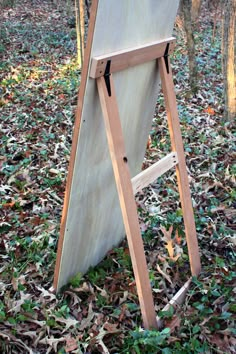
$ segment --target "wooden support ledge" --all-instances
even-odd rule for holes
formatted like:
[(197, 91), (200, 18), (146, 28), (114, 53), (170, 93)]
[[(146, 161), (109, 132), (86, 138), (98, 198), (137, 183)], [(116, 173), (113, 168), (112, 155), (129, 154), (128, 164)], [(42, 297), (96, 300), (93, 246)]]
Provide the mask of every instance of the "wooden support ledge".
[[(176, 308), (182, 305), (185, 299), (187, 292), (189, 289), (191, 284), (192, 278), (190, 278), (179, 290), (173, 297), (169, 302), (161, 311), (168, 311), (170, 307), (171, 306), (173, 306), (175, 308)], [(157, 317), (157, 324), (158, 328), (161, 328), (163, 326), (163, 322), (161, 318), (158, 315)]]
[(178, 164), (178, 157), (176, 152), (172, 152), (163, 158), (159, 161), (155, 163), (151, 166), (134, 177), (132, 179), (132, 185), (134, 194), (135, 194), (140, 191), (151, 183), (155, 181), (156, 179), (176, 165)]
[(127, 68), (148, 62), (164, 56), (166, 51), (167, 45), (169, 44), (167, 53), (169, 55), (173, 53), (176, 39), (173, 36), (165, 40), (151, 43), (148, 45), (136, 47), (129, 49), (111, 53), (105, 55), (92, 58), (90, 72), (90, 77), (95, 79), (104, 75), (107, 65), (108, 61), (111, 61), (110, 66), (110, 73), (118, 72)]

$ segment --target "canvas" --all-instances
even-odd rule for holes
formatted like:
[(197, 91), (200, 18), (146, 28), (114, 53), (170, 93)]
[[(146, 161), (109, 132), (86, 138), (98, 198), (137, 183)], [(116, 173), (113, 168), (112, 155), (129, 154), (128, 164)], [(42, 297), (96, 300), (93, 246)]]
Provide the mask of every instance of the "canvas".
[[(97, 265), (111, 248), (117, 245), (124, 238), (125, 234), (111, 160), (109, 153), (103, 117), (97, 89), (96, 80), (89, 77), (91, 59), (109, 53), (145, 45), (171, 37), (179, 0), (94, 0), (92, 5), (88, 38), (82, 75), (77, 114), (75, 125), (67, 184), (61, 227), (54, 281), (54, 287), (58, 290), (69, 281), (71, 277), (79, 273), (85, 273), (89, 267)], [(125, 146), (132, 177), (141, 171), (147, 141), (152, 122), (156, 101), (160, 87), (160, 79), (156, 59), (152, 61), (117, 72), (113, 74), (116, 95), (125, 142)]]

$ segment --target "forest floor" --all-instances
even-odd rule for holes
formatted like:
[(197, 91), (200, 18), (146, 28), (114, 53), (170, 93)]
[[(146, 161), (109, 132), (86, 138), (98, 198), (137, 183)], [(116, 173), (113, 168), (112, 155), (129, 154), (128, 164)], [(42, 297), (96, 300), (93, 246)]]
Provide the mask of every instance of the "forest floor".
[[(140, 221), (157, 312), (163, 319), (164, 329), (157, 331), (142, 331), (142, 322), (129, 253), (126, 241), (111, 251), (99, 266), (90, 269), (84, 277), (76, 276), (58, 296), (51, 291), (67, 171), (71, 145), (74, 118), (80, 74), (76, 61), (76, 28), (70, 27), (66, 10), (47, 1), (22, 0), (0, 12), (0, 173), (0, 216), (0, 353), (7, 353), (168, 353), (236, 353), (235, 322), (236, 309), (235, 234), (236, 205), (235, 198), (235, 133), (231, 125), (223, 121), (223, 80), (221, 72), (221, 13), (204, 8), (198, 22), (198, 29), (195, 34), (199, 77), (199, 92), (193, 96), (189, 89), (185, 36), (180, 27), (176, 27), (177, 45), (172, 59), (177, 97), (185, 148), (203, 271), (198, 279), (194, 279), (184, 305), (175, 312), (171, 309), (163, 314), (162, 308), (190, 275), (183, 223), (174, 173), (168, 173), (137, 196)], [(163, 97), (159, 96), (144, 164), (149, 165), (170, 151)], [(216, 30), (213, 36), (214, 17), (216, 20)]]

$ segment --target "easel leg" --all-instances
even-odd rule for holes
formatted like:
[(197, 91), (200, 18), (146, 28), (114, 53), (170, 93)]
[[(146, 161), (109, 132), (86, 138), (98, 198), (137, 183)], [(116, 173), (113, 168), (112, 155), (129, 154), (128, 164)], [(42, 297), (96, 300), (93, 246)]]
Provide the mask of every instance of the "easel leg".
[(144, 250), (137, 213), (137, 209), (133, 193), (131, 178), (128, 165), (128, 159), (125, 152), (125, 147), (120, 119), (118, 109), (112, 75), (110, 75), (111, 92), (111, 96), (108, 95), (105, 79), (102, 77), (97, 79), (98, 90), (103, 114), (110, 153), (116, 182), (123, 218), (129, 246), (136, 283), (144, 325), (145, 328), (156, 328), (157, 324), (153, 299), (145, 255)]
[(177, 152), (179, 162), (176, 166), (176, 170), (181, 203), (183, 214), (189, 256), (192, 275), (197, 276), (201, 269), (200, 259), (195, 224), (190, 192), (185, 160), (182, 138), (179, 121), (175, 94), (172, 74), (169, 59), (168, 57), (169, 74), (167, 71), (164, 58), (162, 56), (158, 61), (161, 76), (162, 86), (166, 104), (167, 115), (169, 128), (172, 147), (172, 150)]

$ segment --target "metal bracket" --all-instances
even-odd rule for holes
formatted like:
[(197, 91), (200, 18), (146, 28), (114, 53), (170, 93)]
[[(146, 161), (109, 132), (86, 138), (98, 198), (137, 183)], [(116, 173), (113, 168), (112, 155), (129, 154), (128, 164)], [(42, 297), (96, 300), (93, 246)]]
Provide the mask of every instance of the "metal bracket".
[(167, 44), (164, 55), (164, 59), (166, 67), (167, 72), (169, 75), (169, 63), (168, 59), (169, 53), (169, 43), (167, 43)]
[(107, 89), (107, 90), (109, 97), (111, 96), (111, 92), (110, 77), (111, 73), (110, 72), (111, 60), (108, 60), (107, 62), (105, 71), (104, 76), (105, 81)]

